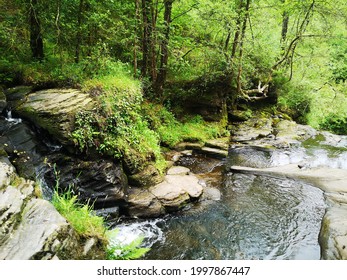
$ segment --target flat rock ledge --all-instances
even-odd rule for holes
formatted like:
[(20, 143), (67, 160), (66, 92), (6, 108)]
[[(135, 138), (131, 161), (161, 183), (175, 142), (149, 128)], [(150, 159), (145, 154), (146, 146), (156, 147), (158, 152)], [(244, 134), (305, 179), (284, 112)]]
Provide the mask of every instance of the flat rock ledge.
[(76, 113), (80, 111), (91, 111), (95, 107), (95, 103), (89, 95), (79, 90), (73, 89), (50, 89), (34, 92), (26, 91), (21, 97), (21, 99), (15, 98), (18, 94), (19, 89), (12, 89), (7, 92), (7, 99), (14, 99), (12, 106), (14, 112), (20, 116), (28, 119), (47, 131), (64, 145), (73, 147), (74, 143), (70, 135), (73, 130), (75, 117)]
[(168, 170), (163, 182), (147, 189), (139, 188), (133, 188), (129, 190), (128, 198), (129, 208), (128, 206), (129, 215), (137, 217), (157, 217), (163, 214), (174, 212), (182, 208), (190, 202), (198, 200), (202, 195), (204, 190), (199, 178), (190, 172), (188, 168), (180, 166), (173, 166)]
[(256, 175), (267, 176), (278, 178), (285, 178), (301, 180), (319, 188), (323, 191), (326, 198), (328, 207), (324, 216), (319, 237), (319, 242), (321, 246), (321, 258), (327, 260), (347, 260), (347, 174), (347, 170), (328, 168), (320, 168), (304, 169), (295, 164), (290, 164), (290, 165), (267, 168), (254, 168), (238, 166), (231, 166), (229, 170), (235, 173), (247, 173)]

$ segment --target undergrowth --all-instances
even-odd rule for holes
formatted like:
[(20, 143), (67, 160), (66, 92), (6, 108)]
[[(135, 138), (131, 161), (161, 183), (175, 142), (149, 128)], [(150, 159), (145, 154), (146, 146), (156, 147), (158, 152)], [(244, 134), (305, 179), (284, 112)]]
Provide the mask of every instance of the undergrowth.
[(143, 113), (151, 127), (159, 136), (162, 145), (172, 148), (180, 142), (186, 141), (193, 142), (199, 142), (203, 143), (209, 139), (225, 136), (229, 134), (223, 122), (205, 122), (202, 117), (198, 115), (192, 116), (186, 116), (182, 121), (178, 121), (174, 114), (161, 105), (147, 102), (142, 107)]
[(62, 216), (69, 222), (72, 227), (80, 236), (89, 237), (96, 237), (101, 240), (105, 247), (106, 258), (114, 260), (127, 260), (140, 258), (151, 249), (141, 247), (143, 240), (141, 236), (129, 244), (122, 244), (117, 241), (117, 230), (109, 229), (104, 218), (95, 214), (92, 205), (87, 204), (83, 204), (78, 201), (78, 196), (73, 192), (71, 187), (63, 192), (59, 188), (59, 175), (54, 165), (54, 171), (56, 178), (56, 184), (54, 193), (51, 201), (53, 205)]

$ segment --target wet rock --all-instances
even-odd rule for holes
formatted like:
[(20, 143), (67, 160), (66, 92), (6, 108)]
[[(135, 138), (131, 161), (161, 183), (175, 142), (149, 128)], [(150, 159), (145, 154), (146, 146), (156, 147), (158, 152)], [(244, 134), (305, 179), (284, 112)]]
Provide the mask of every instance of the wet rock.
[(46, 146), (42, 144), (29, 126), (25, 122), (18, 123), (14, 125), (7, 121), (0, 120), (0, 126), (3, 122), (2, 133), (3, 133), (0, 137), (0, 144), (2, 144), (7, 154), (11, 156), (11, 160), (13, 164), (16, 168), (19, 175), (26, 178), (34, 180), (36, 177), (35, 165), (40, 161), (41, 153), (47, 152)]
[[(127, 179), (124, 173), (121, 165), (108, 160), (103, 159), (95, 160), (96, 161), (78, 159), (62, 154), (56, 154), (47, 157), (47, 167), (43, 175), (48, 185), (55, 186), (57, 178), (62, 189), (67, 189), (72, 187), (81, 200), (92, 202), (97, 209), (117, 206), (124, 204), (125, 196), (125, 190), (127, 186)], [(55, 164), (55, 171), (53, 167)]]
[(0, 115), (3, 112), (7, 105), (7, 102), (5, 94), (1, 86), (0, 87)]
[[(28, 119), (40, 127), (47, 131), (56, 139), (66, 146), (74, 146), (74, 143), (71, 137), (71, 133), (74, 128), (74, 121), (76, 113), (82, 110), (85, 111), (92, 110), (95, 105), (92, 99), (86, 94), (78, 90), (72, 89), (49, 89), (27, 94), (23, 103), (15, 104), (12, 110), (20, 116)], [(12, 94), (9, 95), (13, 98)]]
[(214, 148), (222, 150), (228, 151), (229, 147), (229, 137), (223, 137), (225, 138), (220, 138), (209, 140), (205, 143), (206, 148), (207, 147)]
[(167, 172), (167, 175), (188, 175), (190, 173), (190, 169), (186, 167), (180, 166), (175, 166), (171, 167)]
[(345, 204), (344, 206), (334, 207), (328, 209), (323, 219), (322, 226), (319, 238), (319, 241), (322, 248), (321, 257), (326, 260), (347, 260), (347, 222), (346, 218), (347, 208)]
[(251, 117), (251, 113), (247, 111), (238, 110), (234, 110), (231, 112), (229, 112), (229, 120), (233, 121), (234, 122), (243, 122), (249, 120)]
[(222, 159), (227, 157), (229, 152), (223, 149), (213, 148), (207, 147), (203, 147), (200, 151), (200, 153), (210, 156), (210, 157)]
[(165, 208), (167, 212), (171, 212), (180, 209), (185, 205), (192, 199), (198, 199), (202, 195), (203, 191), (203, 187), (199, 183), (199, 179), (195, 175), (191, 174), (192, 175), (165, 175), (165, 181), (149, 189), (149, 190), (160, 202)]
[(164, 208), (156, 196), (146, 189), (130, 188), (128, 194), (128, 200), (127, 198), (128, 205), (127, 210), (128, 214), (132, 217), (157, 217), (165, 213)]
[(10, 109), (14, 108), (25, 102), (26, 96), (30, 93), (32, 92), (33, 88), (29, 86), (18, 86), (12, 88), (6, 89), (5, 93), (7, 100), (9, 104)]
[(182, 142), (178, 144), (173, 148), (177, 151), (192, 150), (200, 150), (203, 146), (204, 145), (200, 143), (188, 142)]
[(276, 125), (274, 130), (275, 132), (276, 140), (279, 142), (288, 143), (289, 145), (294, 143), (298, 143), (298, 140), (305, 140), (310, 138), (316, 135), (317, 133), (318, 132), (311, 127), (310, 126), (300, 125), (293, 121), (285, 120), (280, 120)]
[(270, 118), (260, 117), (255, 117), (245, 122), (240, 124), (236, 124), (232, 130), (231, 139), (234, 142), (244, 142), (251, 141), (267, 137), (271, 135), (273, 131), (272, 126), (273, 124), (271, 119)]
[(205, 186), (204, 188), (203, 195), (201, 199), (202, 200), (214, 201), (218, 201), (221, 200), (221, 193), (219, 189), (211, 187)]
[(152, 165), (147, 165), (143, 170), (138, 173), (128, 176), (129, 180), (129, 184), (136, 187), (147, 187), (152, 186), (159, 183), (163, 181), (163, 177), (156, 168)]

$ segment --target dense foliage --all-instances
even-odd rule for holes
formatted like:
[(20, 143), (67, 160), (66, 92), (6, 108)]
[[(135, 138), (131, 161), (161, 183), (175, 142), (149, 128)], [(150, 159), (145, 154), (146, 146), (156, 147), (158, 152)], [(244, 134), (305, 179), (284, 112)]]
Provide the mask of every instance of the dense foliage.
[[(196, 80), (209, 81), (225, 75), (229, 81), (224, 98), (230, 110), (235, 109), (240, 102), (256, 102), (274, 94), (278, 99), (278, 106), (302, 122), (306, 122), (318, 128), (329, 129), (339, 133), (345, 133), (345, 114), (347, 110), (346, 91), (347, 64), (346, 17), (347, 9), (345, 1), (305, 0), (167, 0), (149, 1), (89, 0), (57, 1), (27, 0), (0, 0), (0, 83), (7, 85), (27, 83), (43, 86), (71, 86), (96, 88), (106, 80), (117, 79), (119, 65), (124, 64), (129, 77), (119, 76), (125, 84), (132, 77), (139, 80), (146, 99), (166, 104), (179, 97), (172, 94), (170, 85)], [(109, 103), (114, 110), (119, 106), (137, 112), (140, 99), (128, 108), (121, 100), (122, 96), (115, 97), (108, 93), (99, 98), (104, 100), (117, 99)], [(113, 116), (113, 120), (124, 124), (138, 117), (132, 116)], [(141, 129), (147, 125), (143, 119), (137, 119), (133, 126)], [(170, 145), (176, 141), (164, 137), (160, 139)], [(102, 108), (102, 114), (105, 118), (111, 108)], [(110, 125), (103, 124), (103, 131), (111, 129)], [(116, 135), (127, 134), (124, 130)], [(134, 143), (139, 140), (135, 134)], [(158, 127), (159, 135), (162, 129)]]

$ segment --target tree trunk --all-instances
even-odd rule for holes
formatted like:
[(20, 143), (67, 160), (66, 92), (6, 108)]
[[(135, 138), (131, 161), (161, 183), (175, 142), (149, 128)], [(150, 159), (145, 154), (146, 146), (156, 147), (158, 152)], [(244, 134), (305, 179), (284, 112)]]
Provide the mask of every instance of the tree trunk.
[(155, 85), (157, 77), (157, 52), (156, 54), (157, 39), (156, 28), (158, 8), (158, 0), (156, 0), (156, 3), (154, 7), (152, 0), (150, 0), (150, 14), (151, 18), (150, 23), (151, 21), (150, 28), (150, 41), (149, 58), (149, 62), (150, 68), (149, 68), (152, 85)]
[(32, 53), (32, 57), (37, 60), (42, 61), (44, 57), (43, 40), (41, 30), (41, 26), (39, 18), (37, 12), (37, 7), (38, 1), (36, 0), (30, 0), (29, 4), (30, 4), (29, 12), (30, 34), (30, 45)]
[(164, 22), (165, 26), (164, 30), (163, 39), (161, 42), (160, 51), (160, 64), (158, 73), (157, 78), (155, 84), (155, 90), (158, 96), (161, 97), (163, 90), (164, 84), (166, 80), (167, 72), (167, 65), (169, 56), (169, 52), (168, 48), (170, 35), (170, 26), (171, 22), (172, 6), (174, 0), (165, 0), (164, 3), (165, 10), (164, 13)]
[(151, 23), (149, 19), (149, 12), (150, 8), (149, 5), (151, 5), (151, 0), (150, 1), (142, 0), (141, 5), (142, 3), (142, 22), (143, 26), (142, 41), (142, 56), (143, 54), (141, 73), (142, 77), (146, 77), (148, 73), (149, 58), (149, 54), (151, 35)]
[[(282, 15), (282, 22), (281, 39), (281, 43), (282, 55), (284, 54), (285, 50), (285, 46), (287, 38), (288, 29), (289, 19), (289, 15), (287, 11), (284, 11)], [(283, 4), (285, 0), (282, 0)]]
[(79, 8), (77, 18), (77, 32), (76, 36), (75, 55), (75, 63), (79, 63), (80, 57), (80, 50), (82, 38), (82, 23), (84, 7), (84, 0), (80, 0), (79, 4)]
[(241, 35), (239, 45), (239, 65), (237, 79), (237, 91), (238, 95), (241, 95), (242, 93), (242, 84), (241, 80), (242, 74), (242, 66), (243, 52), (244, 40), (246, 32), (247, 23), (249, 15), (250, 3), (251, 0), (247, 0), (246, 3), (245, 7), (243, 7), (243, 19), (241, 31)]
[(134, 47), (133, 51), (134, 59), (133, 57), (134, 67), (134, 77), (138, 76), (137, 75), (138, 63), (137, 55), (138, 45), (138, 27), (141, 19), (140, 16), (140, 4), (139, 0), (135, 0), (135, 19), (134, 38)]

